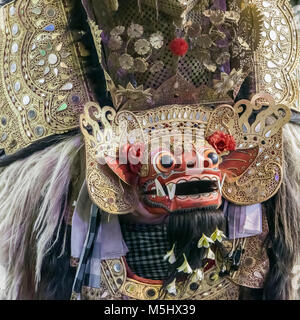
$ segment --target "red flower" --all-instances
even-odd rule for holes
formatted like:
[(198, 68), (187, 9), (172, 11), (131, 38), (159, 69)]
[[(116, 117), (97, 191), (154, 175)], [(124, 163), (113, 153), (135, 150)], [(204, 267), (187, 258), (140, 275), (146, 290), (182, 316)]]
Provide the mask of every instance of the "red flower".
[(136, 164), (142, 161), (144, 150), (145, 152), (145, 145), (142, 143), (136, 143), (129, 147), (128, 152), (128, 159), (130, 163), (135, 164)]
[(188, 44), (185, 39), (181, 38), (176, 38), (170, 42), (169, 47), (173, 54), (179, 56), (183, 56), (187, 53), (188, 49)]
[(136, 143), (132, 145), (128, 144), (123, 146), (123, 148), (121, 148), (121, 155), (122, 161), (128, 164), (131, 172), (135, 174), (139, 174), (142, 164), (143, 154), (145, 150), (145, 148), (144, 144), (140, 143)]
[(234, 137), (228, 134), (226, 134), (220, 131), (217, 131), (209, 137), (208, 136), (207, 140), (215, 149), (218, 154), (228, 151), (232, 151), (236, 150), (236, 143)]

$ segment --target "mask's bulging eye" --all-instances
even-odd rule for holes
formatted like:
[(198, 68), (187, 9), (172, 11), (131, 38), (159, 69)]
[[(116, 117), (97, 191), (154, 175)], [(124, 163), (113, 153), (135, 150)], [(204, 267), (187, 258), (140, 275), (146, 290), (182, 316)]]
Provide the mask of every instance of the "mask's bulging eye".
[(212, 152), (208, 154), (208, 158), (211, 159), (211, 160), (214, 165), (218, 163), (219, 159), (218, 154), (214, 152)]
[(157, 169), (162, 172), (168, 172), (174, 168), (176, 163), (174, 156), (172, 154), (163, 152), (157, 157), (156, 162)]

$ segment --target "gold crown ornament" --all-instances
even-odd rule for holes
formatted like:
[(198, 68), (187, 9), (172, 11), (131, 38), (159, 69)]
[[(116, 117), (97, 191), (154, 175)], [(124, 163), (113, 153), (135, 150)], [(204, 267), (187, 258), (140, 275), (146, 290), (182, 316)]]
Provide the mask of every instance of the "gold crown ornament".
[(106, 75), (107, 87), (111, 94), (115, 109), (143, 109), (171, 104), (206, 104), (233, 103), (244, 81), (248, 80), (251, 93), (265, 92), (271, 94), (278, 105), (283, 103), (295, 110), (300, 110), (299, 101), (299, 58), (299, 38), (291, 7), (288, 0), (223, 0), (188, 1), (176, 0), (130, 0), (126, 1), (110, 0), (102, 1), (82, 0), (87, 11), (91, 28), (99, 54), (99, 59)]
[(55, 134), (62, 134), (79, 126), (79, 115), (83, 110), (83, 105), (91, 99), (79, 60), (78, 44), (75, 44), (71, 33), (67, 31), (67, 19), (72, 7), (72, 1), (68, 0), (61, 1), (51, 0), (15, 0), (0, 8), (0, 128), (0, 148), (4, 150), (6, 155), (12, 154), (26, 147), (39, 140)]
[[(218, 0), (196, 1), (166, 0), (130, 0), (126, 1), (110, 0), (102, 1), (82, 0), (88, 16), (91, 29), (105, 75), (107, 88), (111, 95), (114, 107), (101, 108), (95, 103), (88, 103), (81, 118), (81, 129), (85, 137), (87, 165), (87, 183), (92, 200), (109, 213), (126, 213), (133, 210), (135, 198), (132, 187), (120, 172), (107, 159), (117, 151), (126, 135), (136, 141), (148, 144), (158, 137), (171, 136), (170, 128), (180, 131), (192, 128), (192, 137), (202, 136), (202, 141), (219, 132), (233, 136), (236, 144), (236, 149), (221, 155), (220, 170), (228, 173), (222, 186), (222, 195), (231, 202), (242, 205), (248, 205), (265, 201), (278, 192), (282, 179), (282, 126), (291, 119), (291, 110), (300, 112), (298, 87), (299, 47), (298, 34), (289, 2), (284, 0)], [(237, 100), (242, 87), (246, 94), (247, 99)], [(147, 172), (147, 166), (143, 166), (140, 173)]]

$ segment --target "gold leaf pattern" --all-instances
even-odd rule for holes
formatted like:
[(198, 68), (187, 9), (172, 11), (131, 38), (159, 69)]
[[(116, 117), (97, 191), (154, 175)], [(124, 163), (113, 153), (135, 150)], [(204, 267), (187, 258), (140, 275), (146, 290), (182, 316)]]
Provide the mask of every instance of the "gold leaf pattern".
[(119, 61), (121, 68), (123, 68), (125, 70), (130, 70), (134, 65), (134, 60), (132, 56), (128, 54), (124, 54), (119, 57)]
[(124, 33), (125, 29), (125, 27), (123, 26), (117, 26), (111, 30), (110, 35), (113, 36), (118, 36)]
[(144, 30), (143, 26), (142, 26), (138, 24), (131, 24), (128, 29), (127, 32), (128, 36), (132, 38), (139, 38), (143, 35), (144, 31)]
[[(5, 107), (1, 108), (0, 117), (5, 125), (0, 126), (0, 147), (5, 150), (6, 155), (13, 154), (18, 151), (29, 146), (39, 140), (57, 134), (61, 134), (78, 127), (79, 114), (83, 111), (83, 105), (91, 98), (85, 84), (82, 67), (78, 58), (82, 52), (77, 44), (75, 33), (66, 32), (67, 22), (73, 2), (68, 0), (64, 3), (55, 0), (39, 1), (38, 7), (30, 0), (16, 0), (0, 7), (1, 24), (0, 49), (0, 95)], [(63, 101), (68, 101), (68, 108), (60, 109)], [(55, 20), (48, 12), (55, 12)], [(21, 18), (27, 16), (25, 20)]]
[(134, 61), (134, 68), (136, 72), (138, 72), (142, 73), (146, 72), (148, 67), (148, 63), (145, 59), (141, 58), (136, 58)]
[(161, 71), (163, 69), (164, 65), (165, 64), (161, 61), (159, 60), (155, 62), (154, 63), (151, 67), (150, 70), (150, 72), (154, 74)]
[(256, 51), (259, 46), (261, 40), (261, 36), (263, 21), (263, 16), (261, 12), (257, 7), (257, 6), (252, 4), (247, 6), (243, 11), (242, 9), (239, 25), (239, 32), (241, 37), (248, 43), (251, 48), (251, 50)]
[(157, 33), (153, 33), (150, 37), (150, 42), (153, 48), (158, 49), (159, 49), (163, 46), (164, 42), (164, 38), (161, 32), (155, 32)]
[(109, 48), (113, 50), (119, 50), (121, 47), (123, 42), (120, 36), (114, 35), (113, 37), (112, 35), (108, 43)]
[(136, 52), (141, 55), (146, 55), (150, 50), (150, 42), (145, 39), (140, 39), (135, 42), (134, 47)]

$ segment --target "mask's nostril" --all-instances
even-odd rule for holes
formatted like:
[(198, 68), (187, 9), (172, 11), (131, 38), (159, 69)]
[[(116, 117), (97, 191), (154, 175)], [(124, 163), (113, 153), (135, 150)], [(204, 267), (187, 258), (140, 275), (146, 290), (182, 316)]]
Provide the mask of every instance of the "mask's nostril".
[(187, 163), (187, 167), (190, 168), (194, 168), (195, 166), (195, 161), (188, 161)]
[(211, 165), (210, 164), (208, 160), (205, 160), (204, 163), (204, 167), (207, 168)]

